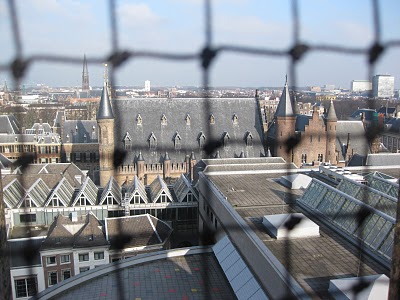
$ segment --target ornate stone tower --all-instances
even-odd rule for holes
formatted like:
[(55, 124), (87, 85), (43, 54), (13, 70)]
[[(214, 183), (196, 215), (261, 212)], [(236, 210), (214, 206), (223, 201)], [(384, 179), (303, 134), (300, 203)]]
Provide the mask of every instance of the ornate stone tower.
[(331, 101), (326, 118), (326, 152), (325, 157), (326, 157), (325, 161), (330, 163), (333, 164), (337, 164), (336, 157), (336, 133), (337, 117), (333, 103), (333, 101)]
[(291, 151), (287, 153), (286, 141), (291, 137), (295, 136), (295, 129), (296, 117), (295, 112), (293, 107), (294, 105), (291, 100), (290, 97), (287, 80), (287, 75), (286, 80), (284, 88), (282, 92), (278, 106), (275, 113), (275, 120), (276, 124), (275, 139), (276, 142), (274, 146), (275, 150), (274, 152), (276, 156), (284, 158), (288, 163), (292, 161), (293, 156)]
[(83, 65), (82, 80), (82, 91), (87, 91), (88, 93), (90, 89), (89, 84), (89, 77), (88, 68), (87, 64), (86, 55), (84, 55)]
[(114, 151), (114, 117), (110, 101), (108, 96), (108, 92), (107, 87), (105, 82), (103, 88), (97, 117), (99, 140), (100, 168), (100, 184), (103, 188), (107, 184), (110, 178), (114, 173), (113, 159)]

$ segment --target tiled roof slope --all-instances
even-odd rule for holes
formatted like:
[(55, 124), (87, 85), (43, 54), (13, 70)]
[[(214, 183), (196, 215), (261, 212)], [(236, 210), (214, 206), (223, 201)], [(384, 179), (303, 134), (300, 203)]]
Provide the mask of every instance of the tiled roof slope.
[(147, 214), (145, 215), (115, 218), (106, 218), (106, 234), (107, 238), (110, 242), (112, 248), (116, 249), (121, 248), (140, 247), (158, 245), (163, 244), (168, 237), (172, 230), (167, 224), (160, 220)]
[[(195, 99), (176, 98), (172, 99), (161, 99), (136, 98), (132, 99), (117, 99), (113, 101), (114, 112), (119, 115), (115, 120), (115, 147), (124, 148), (123, 139), (127, 131), (132, 139), (133, 150), (128, 152), (124, 164), (130, 164), (137, 159), (140, 149), (146, 163), (158, 163), (167, 151), (172, 162), (182, 162), (187, 154), (194, 152), (197, 159), (206, 158), (206, 154), (201, 151), (199, 138), (203, 132), (206, 143), (212, 138), (207, 134), (209, 127), (213, 134), (214, 138), (222, 142), (223, 135), (227, 133), (230, 138), (227, 146), (219, 148), (221, 158), (231, 158), (239, 156), (243, 150), (247, 157), (260, 157), (260, 154), (264, 155), (264, 149), (262, 144), (263, 136), (263, 131), (256, 100), (251, 98), (231, 99), (227, 98)], [(153, 133), (157, 142), (156, 150), (149, 150), (149, 139)], [(253, 138), (251, 147), (247, 147), (245, 141), (249, 131)], [(182, 151), (175, 148), (174, 140), (178, 135)], [(210, 118), (211, 114), (214, 118), (215, 122), (211, 125)]]
[(92, 214), (90, 213), (85, 216), (78, 217), (78, 221), (74, 222), (68, 217), (59, 214), (50, 227), (46, 238), (42, 245), (42, 250), (61, 248), (71, 248), (94, 247), (108, 245), (101, 228), (101, 224), (97, 218)]
[[(64, 123), (63, 132), (61, 138), (63, 143), (98, 143), (98, 128), (96, 120), (65, 120)], [(67, 137), (68, 134), (68, 139)]]
[(13, 115), (0, 115), (0, 134), (18, 134), (20, 133), (18, 123), (16, 119)]

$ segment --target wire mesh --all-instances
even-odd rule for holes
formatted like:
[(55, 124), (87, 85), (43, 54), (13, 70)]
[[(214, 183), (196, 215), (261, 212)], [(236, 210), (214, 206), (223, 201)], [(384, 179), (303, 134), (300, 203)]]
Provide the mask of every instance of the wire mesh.
[[(365, 57), (368, 64), (368, 71), (367, 78), (371, 78), (374, 73), (376, 63), (381, 56), (390, 49), (400, 48), (400, 40), (394, 40), (383, 42), (381, 36), (381, 21), (380, 6), (378, 0), (372, 0), (371, 4), (373, 15), (373, 22), (372, 27), (374, 31), (373, 44), (369, 47), (354, 47), (331, 44), (314, 44), (300, 39), (302, 21), (299, 14), (299, 1), (291, 0), (292, 37), (290, 49), (243, 46), (232, 44), (215, 45), (213, 37), (214, 29), (212, 17), (213, 13), (211, 0), (204, 0), (203, 4), (204, 14), (204, 40), (203, 47), (192, 52), (182, 53), (121, 48), (119, 38), (118, 17), (116, 8), (117, 0), (108, 0), (108, 6), (111, 53), (105, 57), (92, 57), (87, 59), (88, 64), (98, 64), (106, 62), (111, 66), (110, 75), (111, 82), (115, 84), (115, 74), (121, 66), (132, 60), (147, 59), (182, 62), (198, 61), (201, 66), (202, 84), (204, 92), (205, 104), (203, 108), (205, 116), (209, 116), (212, 109), (208, 99), (210, 95), (210, 67), (218, 56), (229, 53), (243, 54), (245, 55), (288, 59), (289, 65), (291, 85), (296, 89), (297, 85), (297, 66), (307, 53), (320, 53), (327, 52), (331, 53)], [(13, 60), (7, 64), (0, 65), (0, 72), (5, 72), (11, 74), (14, 80), (14, 86), (18, 88), (28, 69), (35, 63), (56, 63), (80, 65), (82, 61), (80, 57), (51, 54), (23, 55), (24, 46), (21, 39), (20, 24), (15, 0), (7, 0), (10, 18), (12, 34), (15, 51)], [(215, 152), (222, 145), (213, 132), (213, 128), (209, 126), (206, 135), (210, 138), (204, 148), (208, 154)], [(287, 275), (291, 273), (291, 264), (293, 260), (290, 243), (286, 244)], [(114, 169), (118, 168), (125, 150), (117, 148), (114, 152)], [(368, 211), (362, 209), (357, 212), (358, 227), (361, 227), (369, 215)], [(124, 299), (126, 294), (122, 282), (122, 272), (116, 272), (119, 277), (118, 292), (118, 299)], [(372, 128), (365, 136), (368, 142), (373, 141), (380, 132), (380, 128)], [(17, 163), (24, 168), (28, 167), (33, 161), (33, 157), (28, 155), (21, 158)], [(292, 138), (285, 141), (288, 154), (300, 141)], [(210, 299), (208, 273), (203, 273), (206, 292), (205, 298)], [(293, 218), (285, 225), (290, 230), (296, 227), (301, 221)], [(352, 288), (356, 295), (368, 285), (363, 282)], [(214, 236), (202, 236), (203, 243), (208, 243), (214, 240)], [(360, 238), (359, 250), (360, 262), (363, 255), (363, 245)], [(294, 203), (293, 195), (289, 193), (288, 203)], [(114, 113), (117, 119), (120, 113), (117, 108)], [(368, 101), (373, 104), (374, 100), (372, 94)], [(118, 127), (116, 136), (121, 136)], [(288, 275), (288, 285), (292, 285)], [(125, 246), (121, 243), (121, 249)], [(10, 291), (5, 293), (10, 295)], [(291, 298), (288, 293), (287, 298)]]

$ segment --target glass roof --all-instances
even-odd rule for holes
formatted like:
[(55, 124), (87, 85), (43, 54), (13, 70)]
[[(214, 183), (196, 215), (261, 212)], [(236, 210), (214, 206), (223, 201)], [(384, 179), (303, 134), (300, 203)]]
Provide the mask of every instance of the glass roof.
[[(312, 211), (322, 215), (323, 219), (340, 229), (346, 234), (358, 241), (362, 241), (364, 245), (377, 254), (389, 260), (391, 260), (395, 219), (387, 214), (384, 209), (379, 210), (351, 196), (352, 195), (358, 196), (363, 188), (357, 184), (356, 185), (351, 182), (342, 181), (340, 185), (341, 189), (336, 189), (314, 178), (300, 199), (299, 202)], [(367, 194), (370, 199), (365, 201), (372, 204), (377, 201), (376, 194), (368, 195), (371, 191), (367, 190)], [(357, 217), (362, 210), (366, 212), (364, 221), (361, 222)], [(386, 198), (380, 196), (380, 203), (386, 203)]]

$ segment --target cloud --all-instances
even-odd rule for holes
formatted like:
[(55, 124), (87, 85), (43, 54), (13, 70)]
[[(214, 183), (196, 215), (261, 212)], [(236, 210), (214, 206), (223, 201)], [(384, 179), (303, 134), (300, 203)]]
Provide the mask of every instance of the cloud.
[(137, 28), (156, 25), (160, 23), (163, 19), (152, 11), (150, 7), (147, 4), (141, 3), (136, 4), (132, 3), (123, 3), (118, 9), (118, 15), (123, 26)]

